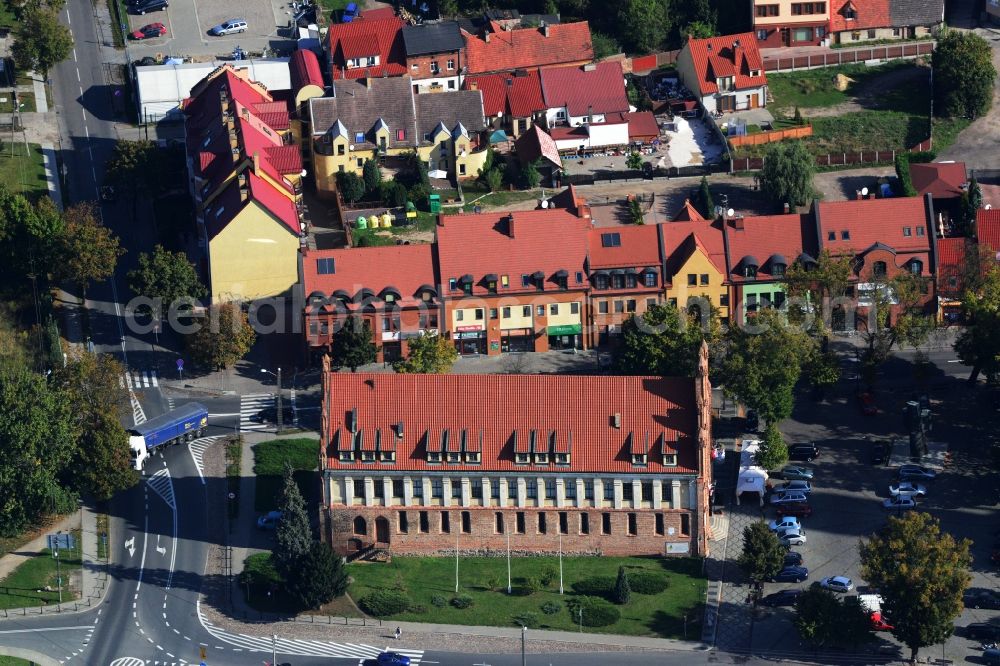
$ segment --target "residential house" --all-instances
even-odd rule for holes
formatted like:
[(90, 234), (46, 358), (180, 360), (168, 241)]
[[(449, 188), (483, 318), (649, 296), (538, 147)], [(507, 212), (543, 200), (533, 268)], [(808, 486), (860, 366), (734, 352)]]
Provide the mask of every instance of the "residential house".
[(329, 70), (333, 80), (388, 76), (392, 77), (407, 74), (406, 54), (402, 33), (405, 22), (397, 16), (384, 12), (373, 14), (364, 11), (361, 16), (348, 23), (333, 23), (329, 25), (325, 44)]
[(540, 79), (546, 108), (546, 127), (551, 128), (560, 125), (575, 127), (580, 125), (604, 122), (607, 113), (627, 113), (630, 109), (620, 63), (616, 61), (606, 61), (599, 63), (592, 63), (577, 67), (553, 67), (540, 69)]
[(201, 244), (207, 252), (201, 264), (212, 301), (245, 300), (286, 295), (297, 280), (297, 255), (306, 221), (301, 195), (301, 158), (298, 147), (293, 143), (287, 103), (275, 101), (263, 86), (249, 80), (246, 72), (224, 64), (194, 88), (191, 97), (183, 103), (190, 191), (194, 200)]
[(979, 246), (985, 248), (994, 253), (996, 260), (1000, 263), (1000, 208), (993, 208), (988, 210), (983, 209), (977, 210), (976, 227), (976, 236)]
[(948, 324), (961, 322), (962, 318), (962, 299), (966, 287), (965, 280), (969, 252), (974, 250), (976, 245), (974, 240), (962, 237), (937, 238), (938, 257), (936, 282), (937, 312), (938, 320)]
[(605, 113), (605, 121), (610, 124), (616, 124), (623, 121), (627, 123), (629, 141), (634, 144), (650, 144), (659, 139), (660, 131), (659, 126), (654, 115), (650, 110), (640, 112), (618, 113)]
[(549, 133), (559, 151), (571, 151), (581, 155), (594, 151), (602, 151), (608, 149), (625, 149), (630, 143), (630, 126), (628, 120), (610, 120), (605, 122), (584, 124), (576, 127), (557, 126), (550, 129)]
[(321, 195), (331, 195), (336, 189), (336, 173), (350, 170), (360, 175), (366, 159), (392, 159), (416, 151), (429, 168), (447, 170), (450, 177), (474, 177), (485, 162), (486, 146), (480, 143), (480, 134), (484, 127), (481, 92), (475, 91), (456, 91), (420, 95), (413, 93), (409, 76), (355, 80), (335, 80), (331, 97), (309, 99), (311, 123), (313, 160), (317, 188)]
[(876, 40), (909, 39), (928, 37), (934, 34), (944, 22), (944, 0), (832, 0), (830, 4), (830, 27), (831, 41), (836, 44), (850, 44)]
[(550, 349), (582, 349), (590, 346), (589, 336), (584, 328), (588, 283), (585, 263), (590, 222), (582, 209), (549, 208), (541, 210), (439, 216), (436, 237), (445, 311), (443, 328), (451, 333), (457, 349), (461, 354), (497, 354), (507, 351), (546, 351)]
[(661, 303), (664, 297), (663, 266), (664, 225), (650, 224), (594, 228), (589, 231), (587, 266), (591, 286), (588, 311), (588, 324), (590, 339), (597, 345), (604, 345), (620, 337), (622, 324), (632, 316), (642, 316), (650, 306)]
[(456, 550), (484, 552), (581, 553), (600, 555), (708, 556), (711, 483), (711, 388), (708, 378), (707, 349), (703, 347), (696, 378), (629, 376), (336, 373), (324, 364), (320, 465), (322, 476), (321, 537), (340, 555), (364, 554), (379, 550), (391, 553), (453, 556)]
[(517, 138), (537, 123), (544, 120), (545, 106), (538, 69), (470, 76), (465, 78), (464, 87), (469, 90), (478, 90), (482, 93), (484, 110), (488, 126), (494, 130), (504, 130), (509, 137)]
[(753, 10), (753, 25), (758, 48), (772, 48), (798, 46), (815, 46), (822, 45), (826, 39), (829, 31), (831, 2), (826, 1), (812, 2), (803, 2), (796, 0), (752, 0)]
[(554, 139), (537, 125), (533, 125), (530, 130), (524, 133), (515, 141), (514, 148), (518, 160), (522, 167), (529, 164), (535, 163), (541, 177), (541, 182), (544, 186), (557, 187), (563, 169), (558, 147)]
[(457, 23), (452, 21), (434, 23), (426, 23), (418, 25), (405, 25), (402, 29), (402, 36), (406, 61), (406, 70), (412, 81), (414, 92), (435, 92), (460, 89), (463, 66), (464, 39)]
[(295, 142), (300, 148), (302, 163), (311, 163), (311, 136), (308, 100), (325, 95), (325, 86), (318, 58), (315, 53), (307, 49), (299, 49), (293, 53), (289, 65), (291, 76), (292, 107), (291, 122), (291, 129)]
[(928, 37), (935, 34), (944, 25), (945, 15), (945, 0), (890, 0), (890, 18), (893, 38), (910, 39)]
[(332, 349), (333, 337), (348, 317), (357, 317), (368, 323), (379, 348), (377, 360), (390, 362), (408, 355), (408, 340), (420, 335), (439, 332), (441, 305), (435, 267), (435, 246), (428, 243), (392, 246), (325, 250), (303, 250), (301, 260), (301, 287), (305, 303), (306, 341), (309, 350), (315, 354), (329, 353)]
[(546, 23), (540, 27), (520, 28), (505, 27), (496, 21), (491, 21), (476, 33), (465, 32), (468, 71), (469, 75), (511, 71), (557, 65), (583, 65), (593, 60), (594, 54), (588, 22), (579, 22), (553, 25)]
[(685, 310), (693, 305), (698, 307), (697, 315), (707, 315), (700, 308), (700, 299), (706, 299), (718, 310), (720, 320), (725, 321), (730, 317), (730, 303), (729, 284), (722, 221), (705, 219), (688, 200), (670, 221), (662, 224), (664, 243), (665, 269), (664, 276), (666, 302)]
[(968, 187), (968, 179), (964, 162), (940, 162), (936, 163), (911, 163), (909, 169), (911, 183), (920, 196), (928, 194), (932, 196), (936, 218), (934, 228), (939, 237), (949, 236), (956, 232), (954, 226), (961, 213), (961, 200)]
[(694, 92), (706, 112), (729, 112), (766, 106), (767, 81), (755, 36), (750, 32), (703, 39), (689, 39), (678, 56), (677, 65), (679, 77), (687, 88)]

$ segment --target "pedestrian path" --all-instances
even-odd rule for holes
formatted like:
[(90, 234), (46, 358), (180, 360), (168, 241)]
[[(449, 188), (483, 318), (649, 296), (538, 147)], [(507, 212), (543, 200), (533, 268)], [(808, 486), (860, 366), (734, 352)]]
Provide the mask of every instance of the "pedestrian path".
[(167, 504), (172, 509), (176, 508), (174, 492), (171, 477), (168, 469), (165, 467), (156, 472), (147, 479), (147, 483)]
[(203, 475), (204, 469), (204, 462), (203, 458), (205, 450), (221, 437), (219, 436), (211, 436), (197, 439), (190, 442), (188, 446), (190, 454), (198, 472), (200, 478), (203, 485), (206, 483)]
[(276, 402), (276, 397), (272, 394), (252, 394), (241, 396), (240, 405), (240, 431), (261, 430), (266, 430), (267, 424), (261, 421), (257, 415), (262, 411), (275, 408)]

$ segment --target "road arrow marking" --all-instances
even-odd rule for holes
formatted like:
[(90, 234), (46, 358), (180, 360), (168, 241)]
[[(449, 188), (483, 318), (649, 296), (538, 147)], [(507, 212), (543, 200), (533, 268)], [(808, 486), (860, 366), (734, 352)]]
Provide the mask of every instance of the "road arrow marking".
[(160, 535), (158, 535), (156, 549), (157, 552), (162, 555), (165, 555), (166, 550), (165, 547), (161, 547), (159, 544), (160, 539)]
[(129, 553), (130, 557), (134, 556), (135, 549), (134, 545), (135, 537), (133, 537), (125, 541), (125, 546)]

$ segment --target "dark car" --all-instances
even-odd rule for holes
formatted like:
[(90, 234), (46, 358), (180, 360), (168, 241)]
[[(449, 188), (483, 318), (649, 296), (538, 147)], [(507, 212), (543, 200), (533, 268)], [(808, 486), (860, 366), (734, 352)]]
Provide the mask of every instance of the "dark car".
[(963, 596), (964, 607), (978, 609), (984, 608), (989, 609), (1000, 609), (1000, 594), (990, 590), (982, 589), (984, 590), (969, 590)]
[(797, 600), (802, 594), (802, 590), (792, 589), (787, 589), (767, 595), (758, 602), (764, 606), (776, 607), (781, 606), (794, 606)]
[(873, 445), (871, 451), (871, 465), (885, 465), (888, 461), (890, 448), (886, 442), (878, 442)]
[(983, 653), (982, 658), (983, 662), (988, 666), (1000, 666), (1000, 649), (996, 648), (987, 648)]
[(966, 628), (965, 634), (968, 638), (976, 640), (991, 641), (1000, 640), (1000, 625), (983, 622), (969, 624)]
[[(277, 407), (270, 407), (250, 416), (250, 420), (257, 423), (277, 423)], [(283, 421), (283, 425), (291, 425), (293, 422), (293, 414), (292, 409), (288, 406), (283, 406), (282, 411)]]
[(129, 12), (135, 14), (143, 15), (149, 12), (167, 9), (169, 5), (168, 0), (140, 0), (129, 6)]
[(791, 503), (787, 504), (779, 505), (777, 509), (777, 514), (779, 517), (792, 516), (801, 518), (811, 516), (812, 512), (811, 506), (807, 503)]
[(410, 657), (394, 652), (382, 652), (377, 656), (376, 663), (380, 666), (409, 666), (411, 662)]
[(801, 582), (807, 579), (809, 574), (807, 567), (797, 566), (786, 566), (773, 577), (773, 582)]
[(785, 555), (783, 565), (784, 567), (795, 566), (801, 566), (803, 563), (803, 557), (801, 553), (794, 551), (788, 551)]
[(748, 432), (757, 432), (759, 427), (759, 418), (756, 411), (751, 409), (746, 412), (745, 421), (745, 427)]
[(789, 447), (789, 459), (793, 460), (810, 461), (818, 457), (818, 450), (815, 444), (811, 443), (804, 444), (795, 444)]

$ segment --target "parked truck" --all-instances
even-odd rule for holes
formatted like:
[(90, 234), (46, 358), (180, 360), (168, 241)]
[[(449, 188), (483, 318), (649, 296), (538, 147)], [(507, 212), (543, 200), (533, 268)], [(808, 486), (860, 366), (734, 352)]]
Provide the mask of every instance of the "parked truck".
[(203, 436), (208, 423), (208, 411), (201, 403), (191, 402), (178, 407), (171, 411), (137, 425), (128, 430), (129, 436), (130, 453), (134, 470), (141, 470), (146, 459), (156, 450), (176, 443), (189, 441)]

